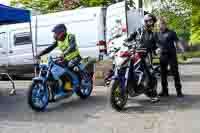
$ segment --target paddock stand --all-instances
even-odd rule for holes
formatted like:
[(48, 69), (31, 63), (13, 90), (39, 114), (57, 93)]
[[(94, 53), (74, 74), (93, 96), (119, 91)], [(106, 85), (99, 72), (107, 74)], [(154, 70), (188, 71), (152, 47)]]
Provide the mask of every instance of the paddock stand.
[(10, 81), (12, 85), (12, 89), (10, 90), (9, 95), (12, 95), (10, 96), (15, 95), (16, 95), (15, 83), (14, 82), (10, 75), (7, 73), (0, 73), (0, 75), (5, 75), (9, 78), (9, 82)]

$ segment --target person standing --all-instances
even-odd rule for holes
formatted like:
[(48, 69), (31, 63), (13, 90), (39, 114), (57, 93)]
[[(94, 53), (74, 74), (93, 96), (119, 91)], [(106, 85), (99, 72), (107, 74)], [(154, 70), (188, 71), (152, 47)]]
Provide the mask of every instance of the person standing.
[(172, 73), (174, 78), (175, 86), (178, 98), (179, 97), (183, 97), (181, 81), (180, 82), (180, 77), (178, 69), (177, 54), (176, 50), (176, 46), (178, 46), (178, 39), (177, 35), (175, 31), (169, 29), (167, 26), (166, 20), (164, 18), (160, 18), (159, 21), (159, 26), (160, 30), (157, 35), (158, 39), (157, 37), (158, 44), (160, 48), (159, 50), (160, 56), (161, 77), (162, 92), (158, 95), (161, 96), (169, 96), (168, 89), (167, 72), (168, 68), (167, 70), (168, 65), (170, 65), (170, 69)]

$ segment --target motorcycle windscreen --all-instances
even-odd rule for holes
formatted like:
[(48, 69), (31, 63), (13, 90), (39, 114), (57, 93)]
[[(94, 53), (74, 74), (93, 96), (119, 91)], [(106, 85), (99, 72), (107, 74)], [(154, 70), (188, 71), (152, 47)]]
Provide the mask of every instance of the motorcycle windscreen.
[(107, 8), (106, 17), (106, 41), (107, 47), (108, 52), (109, 52), (111, 48), (116, 46), (117, 45), (122, 45), (121, 43), (117, 43), (116, 40), (119, 40), (121, 38), (125, 38), (127, 37), (127, 33), (126, 14), (126, 2), (124, 1), (122, 2), (121, 2), (111, 5)]
[(143, 20), (144, 14), (142, 9), (131, 9), (127, 10), (127, 18), (128, 32), (129, 34), (135, 32), (137, 28), (141, 27), (143, 24)]

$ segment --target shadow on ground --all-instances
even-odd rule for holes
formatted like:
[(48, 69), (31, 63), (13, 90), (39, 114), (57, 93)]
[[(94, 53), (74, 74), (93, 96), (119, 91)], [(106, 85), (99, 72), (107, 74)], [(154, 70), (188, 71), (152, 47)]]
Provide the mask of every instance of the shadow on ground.
[(149, 99), (139, 99), (133, 98), (135, 99), (130, 99), (128, 103), (129, 103), (126, 107), (124, 111), (126, 113), (136, 112), (139, 113), (144, 113), (161, 112), (166, 112), (170, 110), (182, 110), (199, 109), (200, 107), (200, 95), (185, 95), (184, 98), (178, 98), (174, 95), (171, 96), (167, 98), (160, 98), (160, 102), (156, 103), (150, 103)]
[(101, 92), (96, 93), (94, 91), (93, 95), (84, 100), (82, 100), (78, 97), (77, 96), (73, 96), (72, 98), (62, 100), (55, 103), (50, 103), (48, 106), (47, 110), (43, 112), (36, 112), (31, 109), (28, 105), (27, 103), (27, 99), (25, 91), (18, 91), (17, 95), (15, 96), (10, 96), (3, 94), (2, 96), (0, 92), (0, 120), (22, 121), (26, 121), (51, 122), (57, 122), (74, 123), (78, 124), (83, 122), (90, 118), (95, 119), (97, 119), (95, 115), (98, 111), (100, 111), (104, 109), (107, 103), (107, 95)]

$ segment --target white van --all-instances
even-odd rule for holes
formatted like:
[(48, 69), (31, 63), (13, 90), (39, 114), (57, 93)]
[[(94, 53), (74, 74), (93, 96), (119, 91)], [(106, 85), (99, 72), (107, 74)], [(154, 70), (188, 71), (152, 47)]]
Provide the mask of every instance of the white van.
[[(53, 35), (51, 31), (54, 26), (61, 23), (64, 23), (68, 29), (68, 32), (75, 34), (82, 58), (89, 56), (98, 59), (110, 48), (106, 44), (108, 44), (110, 40), (113, 40), (115, 29), (126, 29), (126, 30), (121, 33), (126, 36), (127, 25), (126, 16), (125, 2), (121, 2), (110, 6), (106, 8), (100, 7), (85, 8), (61, 12), (42, 15), (32, 17), (32, 32), (33, 46), (38, 53), (44, 49), (52, 44), (53, 40)], [(4, 26), (0, 26), (0, 70), (8, 73), (12, 76), (17, 75), (21, 75), (33, 73), (33, 57), (31, 39), (31, 35), (30, 28), (28, 22), (23, 24), (10, 25)], [(56, 51), (55, 50), (50, 53), (55, 55)], [(119, 20), (122, 22), (118, 25)]]
[(38, 27), (37, 34), (37, 46), (39, 51), (43, 48), (41, 47), (51, 44), (53, 41), (53, 36), (51, 31), (54, 26), (60, 23), (64, 23), (67, 27), (69, 32), (76, 35), (78, 45), (82, 56), (91, 56), (97, 58), (98, 58), (99, 54), (99, 50), (97, 46), (98, 43), (103, 41), (105, 40), (104, 35), (104, 21), (103, 8), (101, 7), (96, 7), (92, 8), (87, 8), (68, 11), (43, 15), (37, 16)]
[[(77, 10), (66, 11), (55, 13), (40, 15), (36, 17), (32, 17), (32, 37), (34, 45), (38, 53), (44, 49), (52, 44), (53, 40), (53, 35), (51, 31), (54, 26), (61, 23), (64, 23), (68, 29), (69, 32), (76, 35), (76, 37), (81, 56), (85, 57), (89, 56), (98, 59), (100, 54), (98, 44), (104, 42), (105, 38), (104, 33), (105, 35), (105, 9), (101, 7), (92, 7), (94, 8), (75, 9)], [(4, 26), (0, 26), (0, 64), (1, 70), (7, 70), (9, 74), (14, 75), (21, 75), (21, 74), (33, 72), (33, 56), (32, 51), (31, 36), (29, 24), (25, 23), (23, 24), (19, 24)], [(35, 44), (35, 38), (38, 41)], [(56, 53), (52, 50), (52, 54)], [(37, 31), (35, 31), (37, 25)], [(37, 35), (34, 34), (37, 33)]]

